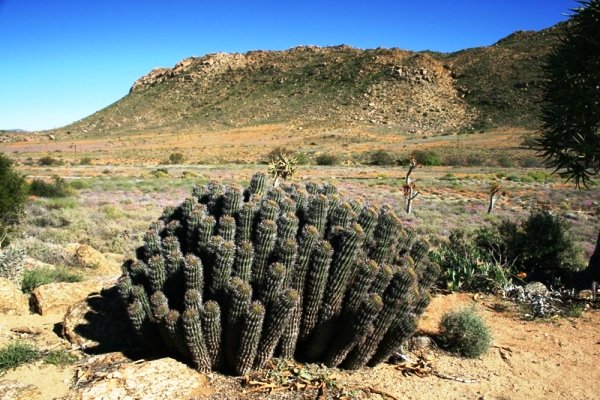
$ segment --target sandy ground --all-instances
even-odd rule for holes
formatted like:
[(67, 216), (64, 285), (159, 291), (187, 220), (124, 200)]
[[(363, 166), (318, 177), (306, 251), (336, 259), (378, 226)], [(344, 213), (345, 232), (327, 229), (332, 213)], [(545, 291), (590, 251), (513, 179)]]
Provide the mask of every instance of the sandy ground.
[[(422, 333), (435, 334), (440, 317), (444, 311), (474, 304), (490, 326), (493, 336), (493, 344), (488, 353), (480, 359), (466, 359), (452, 356), (436, 348), (407, 353), (414, 362), (421, 356), (426, 358), (431, 370), (424, 377), (406, 375), (394, 365), (383, 364), (375, 368), (355, 371), (335, 371), (334, 375), (339, 385), (354, 393), (360, 398), (451, 399), (596, 399), (600, 392), (600, 370), (596, 367), (600, 361), (600, 338), (597, 331), (600, 321), (600, 312), (595, 310), (586, 311), (581, 318), (559, 318), (535, 321), (524, 320), (515, 306), (509, 304), (506, 311), (496, 311), (498, 304), (506, 304), (504, 300), (491, 296), (480, 297), (465, 293), (437, 296), (423, 316), (419, 329)], [(15, 381), (36, 386), (38, 391), (30, 395), (30, 399), (52, 399), (67, 396), (78, 366), (57, 367), (38, 362), (6, 372), (0, 379), (4, 381)], [(0, 346), (16, 338), (31, 342), (41, 349), (53, 349), (67, 346), (66, 342), (53, 332), (56, 323), (60, 322), (62, 315), (3, 316), (0, 321)], [(307, 398), (301, 393), (282, 393), (270, 395), (257, 393), (246, 394), (238, 379), (212, 375), (210, 380), (217, 398)], [(41, 329), (42, 333), (35, 335), (14, 333), (11, 329), (25, 327)]]

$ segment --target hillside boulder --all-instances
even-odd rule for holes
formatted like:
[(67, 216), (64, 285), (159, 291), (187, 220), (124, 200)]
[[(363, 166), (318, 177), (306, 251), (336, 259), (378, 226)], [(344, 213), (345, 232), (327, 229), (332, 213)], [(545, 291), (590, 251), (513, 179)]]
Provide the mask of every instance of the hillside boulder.
[(110, 280), (100, 278), (96, 278), (81, 282), (71, 283), (52, 283), (40, 286), (33, 291), (31, 295), (31, 303), (33, 311), (41, 315), (56, 314), (64, 314), (70, 306), (87, 298), (89, 294), (99, 292), (102, 288), (110, 283)]
[(116, 286), (113, 286), (91, 294), (84, 299), (74, 304), (68, 308), (62, 321), (62, 336), (74, 345), (90, 353), (103, 353), (120, 351), (126, 354), (140, 353), (142, 351), (140, 338), (136, 336), (127, 316)]
[(0, 314), (19, 315), (29, 314), (29, 306), (27, 297), (19, 289), (13, 282), (5, 278), (0, 278)]
[(121, 273), (120, 264), (113, 257), (107, 258), (101, 252), (86, 244), (71, 243), (71, 244), (66, 245), (64, 249), (65, 255), (71, 259), (73, 264), (79, 267), (93, 270), (95, 275), (117, 275)]

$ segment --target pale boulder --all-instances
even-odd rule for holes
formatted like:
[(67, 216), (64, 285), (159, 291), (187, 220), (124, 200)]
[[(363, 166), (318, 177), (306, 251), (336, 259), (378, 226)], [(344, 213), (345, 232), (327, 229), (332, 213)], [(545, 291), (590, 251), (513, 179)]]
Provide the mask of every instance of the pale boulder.
[(5, 278), (0, 278), (0, 314), (21, 315), (29, 314), (29, 304), (28, 299), (13, 282)]
[(31, 303), (33, 310), (41, 315), (56, 314), (64, 314), (70, 306), (85, 299), (92, 293), (97, 293), (105, 286), (110, 284), (112, 280), (97, 278), (81, 282), (71, 283), (52, 283), (40, 286), (33, 291), (31, 295)]

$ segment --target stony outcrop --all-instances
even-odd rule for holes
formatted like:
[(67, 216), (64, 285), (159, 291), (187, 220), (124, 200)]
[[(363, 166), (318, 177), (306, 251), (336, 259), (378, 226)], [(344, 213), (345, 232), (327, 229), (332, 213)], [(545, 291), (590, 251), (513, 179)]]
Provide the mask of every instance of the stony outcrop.
[(120, 266), (121, 264), (112, 257), (108, 258), (92, 247), (86, 244), (71, 243), (65, 246), (64, 251), (66, 257), (70, 260), (72, 264), (78, 267), (94, 270), (94, 275), (120, 275)]
[(105, 400), (138, 399), (153, 400), (202, 398), (212, 393), (205, 376), (200, 374), (186, 365), (171, 358), (163, 358), (155, 360), (131, 363), (121, 353), (109, 353), (91, 358), (88, 362), (80, 367), (81, 375), (86, 379), (81, 379), (75, 390), (68, 398), (74, 400)]
[(98, 292), (92, 293), (84, 299), (73, 304), (67, 310), (61, 324), (62, 328), (61, 336), (77, 347), (91, 353), (121, 351), (128, 354), (138, 351), (140, 346), (140, 339), (134, 334), (125, 314), (124, 309), (118, 294), (116, 287), (109, 287)]
[(13, 282), (5, 278), (0, 278), (0, 314), (20, 315), (29, 314), (29, 306), (27, 298)]
[(99, 292), (104, 287), (110, 285), (111, 279), (103, 278), (96, 278), (85, 281), (73, 283), (52, 283), (40, 286), (32, 292), (30, 301), (33, 311), (41, 315), (56, 314), (64, 314), (70, 306), (87, 298), (92, 293)]

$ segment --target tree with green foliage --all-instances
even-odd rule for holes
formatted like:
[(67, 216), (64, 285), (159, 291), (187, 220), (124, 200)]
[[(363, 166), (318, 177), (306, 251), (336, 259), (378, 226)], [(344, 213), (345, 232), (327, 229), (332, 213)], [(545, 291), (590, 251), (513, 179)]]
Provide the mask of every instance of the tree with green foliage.
[[(545, 65), (547, 79), (545, 83), (542, 104), (542, 134), (538, 144), (546, 164), (568, 180), (573, 179), (577, 187), (590, 185), (593, 177), (600, 173), (600, 0), (579, 1), (581, 6), (575, 10), (565, 29), (561, 34), (559, 42), (552, 51)], [(579, 280), (580, 286), (589, 286), (592, 281), (600, 282), (600, 232), (595, 250), (590, 260), (587, 270), (582, 273)]]
[(0, 246), (7, 234), (9, 226), (15, 224), (18, 220), (23, 208), (27, 195), (27, 187), (24, 178), (13, 169), (12, 161), (4, 155), (0, 153)]

